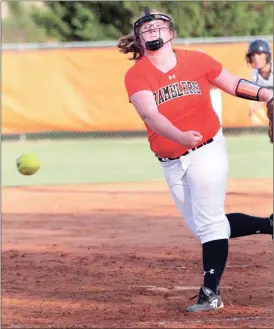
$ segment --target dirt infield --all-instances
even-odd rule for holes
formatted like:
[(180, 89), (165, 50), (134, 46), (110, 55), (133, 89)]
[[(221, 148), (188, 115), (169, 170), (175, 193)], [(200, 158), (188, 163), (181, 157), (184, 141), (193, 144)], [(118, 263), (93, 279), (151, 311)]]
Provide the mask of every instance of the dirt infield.
[[(106, 184), (82, 186), (3, 188), (2, 303), (2, 324), (4, 328), (182, 328), (273, 328), (272, 313), (272, 241), (270, 236), (260, 235), (231, 240), (228, 264), (221, 286), (225, 309), (203, 314), (185, 314), (179, 310), (193, 303), (189, 299), (198, 292), (202, 276), (200, 244), (186, 228), (169, 194), (164, 182), (145, 184)], [(272, 210), (272, 180), (256, 180), (229, 181), (226, 208), (227, 212), (238, 211), (267, 216)]]

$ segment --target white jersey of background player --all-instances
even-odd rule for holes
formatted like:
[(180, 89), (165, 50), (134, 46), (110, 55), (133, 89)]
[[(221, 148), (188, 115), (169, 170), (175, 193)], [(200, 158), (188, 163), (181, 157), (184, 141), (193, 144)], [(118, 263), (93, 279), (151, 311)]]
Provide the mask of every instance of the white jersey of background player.
[(253, 82), (258, 84), (264, 87), (271, 88), (273, 89), (273, 62), (270, 62), (270, 68), (269, 75), (264, 77), (265, 76), (262, 76), (259, 70), (260, 69), (253, 68), (252, 71), (251, 75), (251, 79)]
[[(270, 47), (267, 41), (260, 39), (256, 39), (249, 44), (248, 50), (246, 56), (246, 62), (252, 66), (251, 77), (252, 82), (262, 86), (273, 90), (273, 63), (271, 57), (271, 52)], [(249, 110), (249, 115), (253, 120), (255, 122), (254, 114), (260, 112), (260, 116), (264, 118), (267, 122), (264, 105), (257, 102), (251, 102)]]

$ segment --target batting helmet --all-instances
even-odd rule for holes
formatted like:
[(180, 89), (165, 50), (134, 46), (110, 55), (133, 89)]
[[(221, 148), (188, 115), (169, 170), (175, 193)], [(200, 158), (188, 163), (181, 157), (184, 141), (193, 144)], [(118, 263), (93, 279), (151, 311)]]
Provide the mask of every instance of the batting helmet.
[(246, 54), (246, 59), (248, 63), (251, 63), (251, 55), (255, 53), (264, 53), (267, 55), (266, 60), (268, 64), (271, 59), (271, 52), (270, 47), (267, 41), (266, 40), (258, 39), (251, 42), (250, 42), (247, 53)]

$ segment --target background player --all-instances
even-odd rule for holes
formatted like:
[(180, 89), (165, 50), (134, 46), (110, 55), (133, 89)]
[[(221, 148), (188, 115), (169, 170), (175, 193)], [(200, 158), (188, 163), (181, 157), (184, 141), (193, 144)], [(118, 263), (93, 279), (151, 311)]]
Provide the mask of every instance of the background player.
[[(259, 85), (273, 90), (273, 64), (271, 51), (269, 43), (265, 40), (261, 39), (257, 39), (249, 43), (248, 50), (246, 54), (246, 60), (248, 64), (252, 66), (251, 76), (251, 80), (255, 83)], [(257, 102), (251, 102), (249, 109), (249, 115), (254, 123), (260, 122), (262, 120), (267, 122), (267, 118), (265, 112), (265, 105)]]
[(219, 285), (226, 263), (228, 252), (228, 238), (260, 233), (273, 235), (270, 217), (260, 218), (238, 213), (225, 215), (224, 208), (228, 171), (228, 162), (226, 144), (218, 118), (212, 107), (210, 96), (210, 86), (213, 85), (234, 96), (266, 102), (269, 109), (273, 111), (273, 92), (249, 81), (236, 77), (224, 69), (221, 64), (211, 57), (198, 51), (173, 49), (171, 41), (174, 37), (174, 28), (171, 18), (156, 11), (150, 13), (147, 9), (145, 14), (134, 23), (134, 34), (120, 38), (118, 46), (123, 54), (131, 53), (136, 63), (126, 72), (125, 83), (129, 99), (146, 125), (150, 147), (161, 163), (168, 186), (176, 204), (190, 230), (199, 237), (202, 247), (204, 282), (199, 292), (198, 301), (186, 310), (192, 312), (209, 310), (224, 307), (220, 294)]

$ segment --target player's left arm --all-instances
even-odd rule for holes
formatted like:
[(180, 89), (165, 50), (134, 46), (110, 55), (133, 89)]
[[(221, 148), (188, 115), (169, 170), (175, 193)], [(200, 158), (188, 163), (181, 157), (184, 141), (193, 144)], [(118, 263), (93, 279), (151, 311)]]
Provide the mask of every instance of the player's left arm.
[(273, 143), (273, 90), (269, 90), (269, 89), (261, 86), (253, 82), (236, 76), (224, 69), (222, 69), (220, 74), (215, 79), (211, 81), (211, 83), (225, 92), (234, 96), (245, 99), (255, 101), (261, 102), (265, 102), (267, 107), (267, 113), (269, 120), (269, 132), (270, 142)]
[(205, 76), (209, 83), (225, 92), (237, 97), (244, 98), (248, 100), (267, 102), (273, 97), (273, 92), (268, 89), (261, 86), (249, 80), (244, 79), (238, 77), (224, 69), (222, 64), (212, 57), (204, 53), (198, 52), (196, 54), (196, 65), (201, 65), (205, 71)]
[[(262, 102), (253, 101), (253, 100), (249, 102), (248, 107), (248, 114), (250, 118), (252, 118), (254, 114), (260, 110), (261, 109), (265, 107), (261, 105)], [(253, 68), (251, 71), (250, 81), (254, 82), (252, 83), (257, 83), (258, 79), (258, 74), (257, 70)]]
[(267, 102), (273, 97), (273, 91), (272, 91), (253, 82), (236, 76), (224, 69), (222, 69), (221, 73), (216, 79), (212, 81), (212, 84), (221, 89), (225, 92), (237, 97), (243, 98), (249, 100)]

